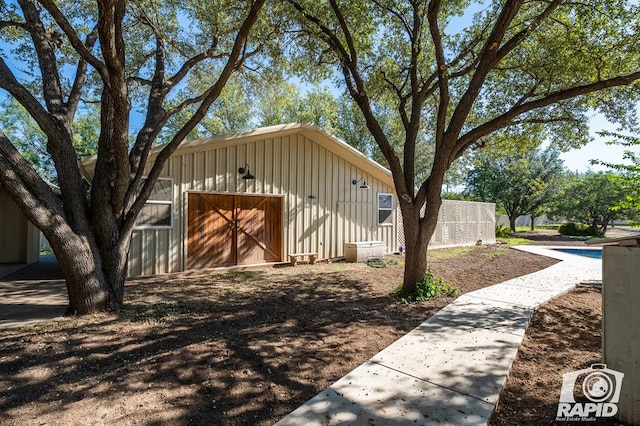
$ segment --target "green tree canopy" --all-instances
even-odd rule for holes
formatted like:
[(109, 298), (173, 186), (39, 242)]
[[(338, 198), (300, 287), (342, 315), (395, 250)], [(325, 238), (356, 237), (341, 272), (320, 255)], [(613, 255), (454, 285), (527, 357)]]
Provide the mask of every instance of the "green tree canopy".
[(564, 218), (569, 221), (583, 223), (591, 228), (593, 235), (604, 237), (608, 227), (611, 221), (628, 217), (631, 211), (619, 208), (621, 202), (625, 200), (625, 190), (621, 181), (614, 175), (610, 173), (589, 171), (583, 174), (574, 174), (568, 175), (550, 211), (551, 215), (557, 218)]
[[(622, 210), (629, 209), (640, 213), (640, 154), (629, 149), (623, 153), (623, 163), (612, 163), (599, 160), (592, 160), (592, 164), (599, 164), (610, 168), (615, 174), (612, 179), (619, 180), (624, 187), (625, 197), (617, 207)], [(615, 144), (630, 148), (636, 147), (640, 147), (640, 138), (634, 136), (611, 132), (601, 132), (600, 136), (613, 137), (614, 139), (607, 143), (611, 145)]]
[(509, 218), (511, 230), (515, 231), (516, 220), (519, 216), (530, 214), (535, 217), (540, 215), (544, 207), (550, 204), (558, 190), (563, 172), (563, 162), (559, 158), (559, 152), (551, 149), (543, 150), (538, 149), (499, 158), (484, 156), (468, 175), (466, 193), (479, 201), (485, 201), (494, 202), (505, 210)]

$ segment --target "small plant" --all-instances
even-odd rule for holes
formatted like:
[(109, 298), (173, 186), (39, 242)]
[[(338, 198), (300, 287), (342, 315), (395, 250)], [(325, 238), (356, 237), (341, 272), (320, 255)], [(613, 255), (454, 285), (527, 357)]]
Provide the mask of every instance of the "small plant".
[(558, 228), (558, 232), (562, 235), (569, 236), (596, 236), (593, 231), (589, 226), (579, 223), (569, 222), (563, 224)]
[(505, 250), (500, 248), (488, 254), (488, 257), (492, 260), (497, 258), (504, 254)]
[(366, 261), (366, 264), (371, 267), (378, 268), (386, 268), (387, 266), (384, 260), (375, 258), (374, 259), (370, 259)]
[(496, 226), (495, 233), (496, 238), (503, 238), (510, 237), (513, 233), (513, 232), (509, 227), (505, 227), (503, 224), (499, 224), (501, 225)]
[(385, 268), (389, 266), (394, 266), (399, 265), (399, 264), (398, 260), (392, 258), (390, 259), (385, 259), (373, 258), (366, 261), (366, 264), (371, 267), (378, 268)]
[[(417, 284), (415, 291), (401, 299), (403, 303), (420, 302), (430, 300), (442, 296), (449, 296), (454, 297), (460, 294), (459, 290), (454, 286), (446, 281), (441, 277), (434, 277), (432, 270), (428, 269), (423, 280)], [(401, 284), (393, 288), (392, 295), (399, 297), (402, 291), (403, 286)]]

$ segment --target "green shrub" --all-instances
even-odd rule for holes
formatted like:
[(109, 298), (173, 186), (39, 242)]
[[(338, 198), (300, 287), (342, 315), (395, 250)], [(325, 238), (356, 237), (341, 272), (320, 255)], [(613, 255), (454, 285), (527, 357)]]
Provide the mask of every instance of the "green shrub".
[(558, 228), (558, 232), (562, 235), (569, 236), (596, 236), (592, 229), (588, 226), (584, 224), (571, 222), (568, 222), (563, 224)]
[(501, 225), (496, 226), (495, 234), (496, 238), (506, 238), (512, 235), (513, 231), (508, 227), (505, 227), (503, 224), (499, 224)]
[[(404, 303), (425, 301), (442, 296), (458, 296), (460, 293), (456, 287), (446, 281), (441, 277), (434, 277), (432, 270), (428, 269), (423, 280), (417, 286), (414, 292), (411, 294), (402, 298)], [(400, 285), (396, 286), (392, 292), (393, 295), (399, 297), (403, 287), (401, 283)]]

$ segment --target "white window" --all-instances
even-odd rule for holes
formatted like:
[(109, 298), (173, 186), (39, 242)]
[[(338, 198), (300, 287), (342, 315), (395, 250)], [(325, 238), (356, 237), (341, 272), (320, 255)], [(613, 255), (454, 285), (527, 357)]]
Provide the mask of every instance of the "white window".
[[(172, 227), (173, 197), (173, 179), (167, 178), (159, 178), (156, 182), (149, 198), (141, 210), (136, 220), (135, 225), (136, 228), (145, 228), (166, 229)], [(142, 180), (141, 185), (145, 182)]]
[(377, 193), (378, 203), (378, 225), (393, 225), (393, 198), (392, 194), (386, 193)]

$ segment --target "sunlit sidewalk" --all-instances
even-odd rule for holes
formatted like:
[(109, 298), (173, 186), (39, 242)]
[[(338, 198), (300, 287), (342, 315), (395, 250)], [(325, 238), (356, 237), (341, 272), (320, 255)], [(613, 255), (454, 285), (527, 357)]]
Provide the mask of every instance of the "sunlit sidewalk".
[(494, 410), (531, 316), (537, 306), (571, 289), (581, 282), (593, 282), (601, 279), (601, 260), (560, 252), (549, 246), (520, 246), (515, 249), (563, 260), (549, 268), (463, 295), (403, 337), (377, 354), (284, 418), (276, 425), (384, 425), (419, 424), (482, 425), (488, 422)]

